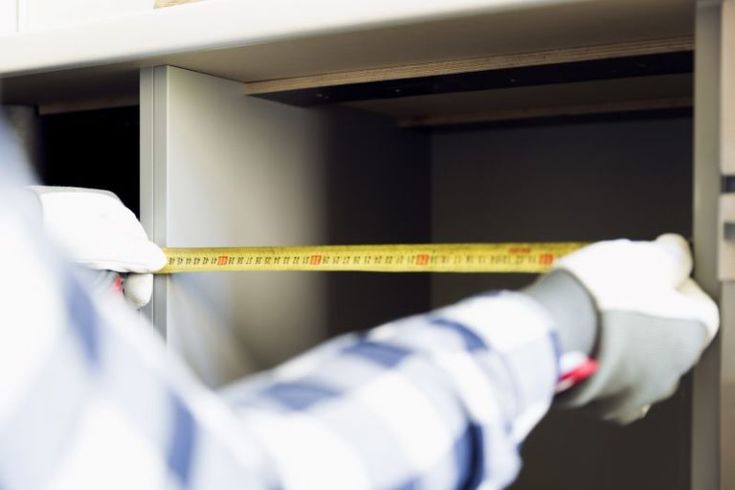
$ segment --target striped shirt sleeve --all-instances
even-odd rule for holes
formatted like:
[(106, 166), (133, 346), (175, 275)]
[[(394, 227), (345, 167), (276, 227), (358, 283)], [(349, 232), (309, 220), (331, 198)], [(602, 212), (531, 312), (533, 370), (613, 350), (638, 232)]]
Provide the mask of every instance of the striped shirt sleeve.
[(549, 408), (558, 376), (559, 356), (558, 344), (546, 311), (520, 293), (502, 292), (471, 298), (450, 307), (383, 325), (366, 333), (343, 336), (264, 375), (229, 387), (223, 395), (244, 424), (252, 429), (269, 455), (282, 486), (290, 488), (503, 488), (513, 481), (520, 469), (519, 444)]
[(362, 489), (385, 488), (504, 488), (516, 477), (520, 466), (518, 446), (549, 407), (559, 373), (560, 350), (549, 317), (541, 307), (523, 294), (506, 292), (481, 295), (429, 313), (392, 322), (369, 331), (339, 337), (271, 371), (236, 384), (217, 394), (207, 390), (170, 354), (151, 328), (116, 300), (94, 298), (4, 193), (0, 200), (0, 326), (0, 488), (17, 489), (56, 488), (173, 488), (210, 489), (247, 488)]

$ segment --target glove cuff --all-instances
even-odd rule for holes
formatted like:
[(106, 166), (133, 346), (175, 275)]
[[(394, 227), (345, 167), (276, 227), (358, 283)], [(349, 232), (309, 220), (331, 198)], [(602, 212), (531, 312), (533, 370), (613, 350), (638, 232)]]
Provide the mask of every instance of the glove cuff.
[(539, 303), (548, 311), (552, 318), (564, 352), (576, 351), (589, 355), (593, 352), (597, 335), (598, 316), (594, 300), (587, 290), (575, 276), (563, 270), (555, 270), (542, 276), (534, 283), (521, 291)]

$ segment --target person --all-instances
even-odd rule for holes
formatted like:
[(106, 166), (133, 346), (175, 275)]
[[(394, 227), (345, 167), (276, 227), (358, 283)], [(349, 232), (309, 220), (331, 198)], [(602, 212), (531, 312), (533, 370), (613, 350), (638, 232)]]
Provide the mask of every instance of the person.
[[(558, 261), (552, 271), (524, 290), (488, 292), (431, 312), (397, 320), (368, 331), (340, 336), (274, 369), (215, 392), (206, 389), (166, 348), (161, 338), (116, 295), (100, 291), (57, 250), (85, 268), (129, 274), (124, 295), (138, 308), (150, 299), (150, 275), (163, 265), (163, 254), (147, 237), (134, 215), (111, 193), (67, 188), (23, 188), (30, 181), (10, 132), (0, 131), (0, 487), (9, 489), (60, 488), (288, 488), (325, 489), (396, 488), (505, 488), (515, 479), (520, 469), (519, 445), (553, 403), (586, 409), (605, 419), (626, 424), (643, 416), (650, 405), (669, 396), (718, 331), (718, 312), (715, 304), (689, 277), (693, 262), (685, 240), (670, 234), (649, 242), (617, 240), (595, 243)], [(561, 379), (583, 356), (593, 356), (599, 365), (596, 374), (556, 396)]]

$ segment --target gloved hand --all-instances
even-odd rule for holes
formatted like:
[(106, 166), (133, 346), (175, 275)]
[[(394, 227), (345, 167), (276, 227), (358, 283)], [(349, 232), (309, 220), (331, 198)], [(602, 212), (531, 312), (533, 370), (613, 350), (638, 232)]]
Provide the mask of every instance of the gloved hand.
[(595, 243), (559, 260), (551, 272), (525, 291), (548, 308), (558, 326), (563, 348), (582, 350), (592, 354), (599, 363), (598, 371), (578, 386), (559, 396), (559, 405), (575, 407), (582, 406), (605, 419), (627, 424), (644, 416), (651, 404), (669, 397), (676, 390), (679, 380), (698, 360), (702, 352), (716, 334), (719, 324), (718, 306), (689, 278), (692, 268), (692, 257), (687, 243), (680, 235), (663, 235), (653, 242), (638, 242), (619, 240)]
[(77, 188), (33, 186), (31, 190), (37, 195), (41, 204), (45, 228), (64, 250), (71, 261), (91, 269), (113, 271), (126, 274), (123, 291), (127, 300), (138, 309), (151, 300), (153, 278), (151, 273), (162, 268), (165, 263), (165, 257), (161, 249), (149, 240), (142, 226), (133, 213), (125, 207), (116, 195), (107, 191)]

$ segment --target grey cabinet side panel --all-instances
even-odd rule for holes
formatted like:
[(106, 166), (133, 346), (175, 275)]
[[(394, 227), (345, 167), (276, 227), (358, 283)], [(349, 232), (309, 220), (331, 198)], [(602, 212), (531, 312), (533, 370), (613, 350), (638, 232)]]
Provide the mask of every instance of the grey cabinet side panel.
[[(165, 67), (142, 68), (140, 77), (140, 219), (151, 240), (160, 244), (166, 244), (166, 202), (167, 190), (166, 173), (167, 169), (166, 160), (166, 135), (167, 71)], [(165, 277), (156, 277), (154, 281), (154, 296), (150, 304), (144, 309), (144, 313), (153, 323), (162, 335), (166, 337), (166, 317), (165, 313), (166, 287)]]
[[(735, 281), (727, 281), (722, 284), (722, 294), (720, 302), (722, 314), (720, 388), (720, 447), (720, 462), (721, 488), (728, 490), (735, 489), (735, 465), (732, 460), (735, 455)], [(720, 106), (722, 112), (720, 120), (723, 124), (720, 133), (720, 148), (723, 168), (732, 180), (735, 169), (735, 59), (735, 1), (727, 0), (723, 3), (721, 27), (722, 31), (721, 39), (722, 41), (720, 59), (722, 64), (720, 81), (722, 100)], [(726, 121), (721, 117), (727, 113)]]
[[(727, 305), (720, 296), (721, 290), (717, 275), (718, 203), (721, 190), (720, 156), (721, 22), (721, 6), (719, 1), (699, 1), (697, 5), (696, 27), (694, 159), (693, 216), (694, 276), (707, 292), (719, 300), (723, 311), (723, 318), (727, 320), (726, 311)], [(734, 453), (723, 450), (730, 437), (727, 433), (727, 421), (720, 419), (720, 406), (722, 392), (721, 375), (724, 359), (722, 355), (731, 336), (730, 327), (727, 322), (723, 322), (721, 334), (705, 353), (693, 374), (692, 423), (692, 476), (691, 489), (706, 490), (718, 488), (734, 488), (735, 481), (725, 475), (732, 463), (724, 460)]]
[[(428, 239), (428, 176), (420, 173), (422, 148), (428, 152), (425, 135), (402, 133), (391, 123), (357, 113), (296, 108), (243, 95), (242, 84), (176, 68), (161, 67), (154, 72), (152, 103), (141, 93), (141, 103), (151, 104), (154, 112), (152, 138), (164, 138), (165, 144), (154, 143), (148, 157), (154, 168), (145, 175), (154, 182), (149, 206), (143, 206), (147, 226), (159, 244), (184, 247), (209, 246), (286, 245), (391, 241), (424, 241)], [(158, 280), (154, 300), (154, 321), (166, 327), (168, 346), (180, 353), (209, 385), (219, 385), (254, 370), (273, 365), (343, 329), (367, 327), (361, 320), (379, 321), (428, 307), (428, 278), (377, 277), (304, 273), (224, 273), (216, 274), (178, 275)], [(158, 70), (165, 76), (164, 87), (157, 86)], [(161, 93), (166, 103), (157, 99)]]

